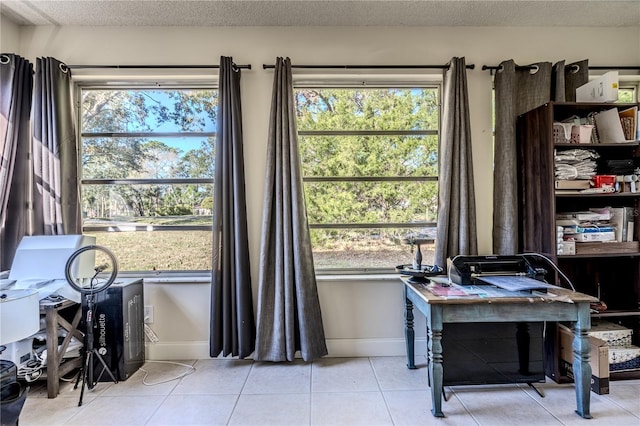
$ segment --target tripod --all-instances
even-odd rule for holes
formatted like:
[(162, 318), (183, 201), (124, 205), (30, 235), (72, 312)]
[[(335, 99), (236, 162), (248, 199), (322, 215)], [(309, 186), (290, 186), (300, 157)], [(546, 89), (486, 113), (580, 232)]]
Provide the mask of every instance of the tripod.
[[(67, 263), (65, 272), (68, 283), (76, 290), (80, 292), (82, 309), (85, 314), (85, 334), (82, 364), (77, 377), (74, 389), (82, 382), (78, 406), (82, 405), (85, 386), (91, 391), (105, 372), (109, 375), (113, 383), (117, 383), (117, 379), (111, 371), (99, 350), (95, 348), (94, 328), (96, 328), (96, 321), (94, 317), (95, 301), (95, 295), (105, 290), (114, 282), (118, 272), (116, 259), (112, 252), (101, 246), (90, 245), (83, 247), (72, 254)], [(94, 269), (95, 273), (88, 281), (88, 285), (83, 285), (87, 281), (82, 279), (74, 279), (71, 275), (75, 260), (80, 254), (92, 250), (96, 250), (104, 252), (110, 260), (110, 264), (100, 265)], [(111, 264), (111, 270), (108, 279), (101, 281), (97, 279), (98, 274), (109, 268)], [(94, 374), (94, 367), (96, 360), (102, 365), (102, 369), (97, 379)]]
[[(85, 296), (86, 302), (86, 311), (85, 324), (86, 328), (85, 337), (85, 349), (83, 353), (82, 365), (78, 373), (74, 389), (78, 387), (80, 380), (82, 380), (82, 384), (78, 406), (82, 405), (84, 390), (85, 386), (91, 391), (100, 379), (106, 370), (114, 384), (118, 382), (99, 352), (94, 346), (94, 335), (93, 331), (95, 327), (95, 319), (93, 315), (95, 304), (94, 297), (94, 293), (90, 293)], [(101, 363), (102, 369), (98, 377), (94, 377), (94, 358)], [(83, 311), (85, 310), (83, 305)]]

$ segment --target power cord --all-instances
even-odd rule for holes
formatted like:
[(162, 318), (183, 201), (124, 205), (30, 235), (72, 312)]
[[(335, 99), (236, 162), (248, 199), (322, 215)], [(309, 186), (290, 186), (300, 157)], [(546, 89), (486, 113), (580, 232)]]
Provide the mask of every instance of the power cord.
[(180, 379), (189, 375), (196, 371), (195, 367), (191, 365), (176, 362), (168, 361), (146, 361), (146, 363), (156, 363), (169, 364), (181, 366), (188, 368), (185, 372), (175, 377), (154, 383), (150, 383), (146, 381), (146, 380), (150, 373), (143, 368), (139, 369), (145, 373), (145, 374), (142, 380), (142, 383), (147, 386), (152, 386), (169, 382), (171, 381)]
[(574, 286), (567, 276), (566, 276), (552, 260), (545, 256), (539, 253), (531, 252), (533, 253), (523, 253), (523, 255), (536, 256), (541, 258), (545, 260), (551, 266), (552, 266), (555, 271), (564, 279), (574, 292), (576, 291)]
[(39, 359), (32, 359), (18, 366), (17, 372), (17, 376), (23, 379), (29, 383), (33, 382), (37, 380), (42, 376), (43, 370), (43, 362)]

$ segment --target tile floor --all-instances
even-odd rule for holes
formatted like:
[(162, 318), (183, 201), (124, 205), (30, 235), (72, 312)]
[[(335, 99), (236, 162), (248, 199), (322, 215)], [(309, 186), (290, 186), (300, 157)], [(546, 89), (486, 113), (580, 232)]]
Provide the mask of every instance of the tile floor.
[(426, 359), (417, 356), (419, 370), (406, 370), (404, 357), (371, 357), (367, 358), (327, 358), (309, 364), (299, 361), (288, 364), (259, 363), (245, 360), (211, 359), (181, 362), (195, 367), (195, 372), (178, 379), (174, 379), (189, 370), (186, 366), (169, 363), (148, 362), (128, 380), (118, 383), (100, 383), (91, 391), (85, 391), (83, 405), (78, 407), (79, 389), (73, 390), (73, 383), (63, 383), (60, 395), (54, 399), (47, 399), (45, 382), (34, 382), (20, 417), (20, 426), (41, 425), (269, 425), (593, 425), (640, 426), (640, 380), (612, 382), (609, 396), (591, 393), (591, 412), (594, 418), (586, 421), (574, 413), (576, 401), (573, 385), (568, 384), (558, 385), (550, 381), (537, 385), (546, 395), (543, 399), (525, 385), (465, 386), (446, 388), (448, 401), (443, 402), (444, 419), (434, 418), (430, 412), (431, 404), (427, 383)]

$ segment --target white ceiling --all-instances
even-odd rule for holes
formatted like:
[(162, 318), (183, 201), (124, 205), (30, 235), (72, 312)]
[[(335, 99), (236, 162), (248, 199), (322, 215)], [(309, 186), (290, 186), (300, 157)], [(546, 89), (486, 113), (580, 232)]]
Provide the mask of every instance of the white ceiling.
[(199, 0), (78, 0), (70, 1), (0, 0), (0, 13), (18, 25), (95, 26), (583, 26), (606, 27), (640, 27), (640, 0), (569, 0), (565, 1), (527, 0), (395, 0), (381, 1), (359, 0)]

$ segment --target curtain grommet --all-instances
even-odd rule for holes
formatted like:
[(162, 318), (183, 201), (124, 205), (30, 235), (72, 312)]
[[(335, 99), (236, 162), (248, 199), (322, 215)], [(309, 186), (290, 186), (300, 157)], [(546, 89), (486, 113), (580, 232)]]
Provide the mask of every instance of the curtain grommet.
[(540, 67), (537, 65), (531, 65), (530, 67), (529, 73), (530, 75), (534, 75), (539, 71)]
[(1, 55), (0, 56), (0, 64), (9, 64), (11, 61), (11, 59), (9, 55), (3, 54)]
[(59, 64), (59, 68), (64, 74), (68, 73), (69, 69), (67, 65), (63, 63), (61, 63)]

